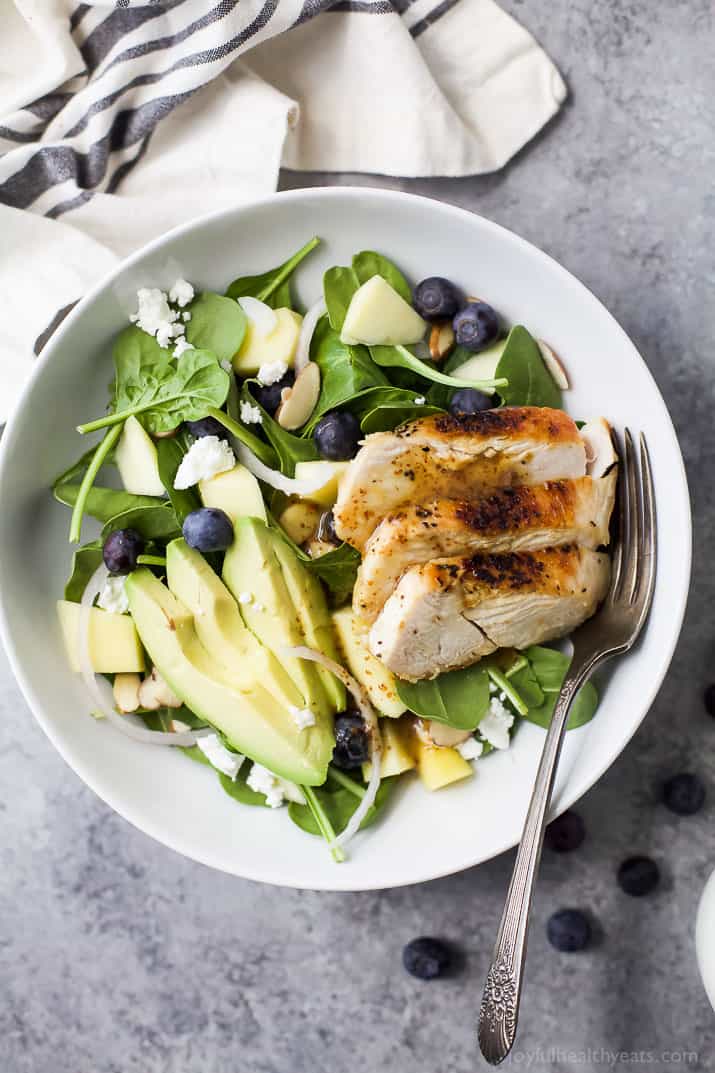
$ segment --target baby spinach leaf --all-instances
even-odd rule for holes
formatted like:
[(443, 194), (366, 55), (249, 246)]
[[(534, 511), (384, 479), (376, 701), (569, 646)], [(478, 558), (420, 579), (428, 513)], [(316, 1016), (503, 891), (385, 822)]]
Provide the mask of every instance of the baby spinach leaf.
[(563, 404), (561, 392), (544, 363), (537, 343), (524, 326), (517, 325), (512, 328), (508, 335), (506, 345), (495, 371), (495, 384), (499, 385), (499, 381), (507, 381), (500, 386), (499, 393), (505, 405), (520, 406), (539, 406), (557, 408), (562, 408)]
[(342, 343), (337, 332), (331, 325), (328, 318), (322, 317), (316, 328), (311, 347), (311, 356), (321, 369), (321, 389), (319, 399), (306, 431), (311, 431), (321, 416), (347, 402), (368, 389), (379, 386), (390, 387), (387, 377), (374, 363), (367, 348), (360, 345), (354, 346)]
[(355, 255), (352, 260), (352, 268), (360, 284), (364, 283), (376, 275), (382, 276), (408, 303), (412, 304), (412, 292), (411, 287), (402, 273), (394, 263), (375, 251), (365, 250)]
[(455, 388), (472, 387), (479, 390), (491, 392), (496, 387), (506, 386), (507, 381), (501, 375), (493, 380), (472, 381), (458, 379), (441, 372), (429, 364), (419, 359), (405, 347), (400, 345), (393, 346), (371, 346), (370, 351), (371, 355), (376, 364), (383, 367), (392, 367), (406, 369), (418, 374), (426, 379)]
[(441, 408), (425, 404), (417, 405), (413, 404), (383, 404), (366, 413), (361, 420), (361, 429), (366, 435), (374, 432), (389, 431), (408, 421), (436, 413), (444, 412)]
[(182, 525), (187, 515), (193, 511), (201, 507), (201, 501), (196, 487), (181, 490), (174, 488), (174, 483), (178, 469), (186, 452), (182, 440), (177, 438), (163, 438), (156, 441), (159, 475), (162, 482), (167, 492), (179, 524)]
[(330, 591), (336, 606), (346, 601), (352, 593), (356, 581), (358, 568), (360, 564), (360, 555), (358, 551), (347, 543), (343, 543), (324, 555), (313, 558), (306, 556), (305, 561), (306, 568), (321, 579)]
[(244, 424), (217, 408), (212, 407), (207, 410), (206, 416), (211, 416), (221, 423), (233, 436), (251, 450), (256, 457), (266, 465), (274, 468), (278, 462), (278, 456), (271, 446), (262, 440), (248, 429)]
[[(359, 795), (340, 786), (329, 782), (321, 787), (313, 787), (312, 791), (318, 799), (336, 834), (340, 834), (345, 828), (360, 802), (360, 798), (364, 792), (364, 787), (355, 782), (355, 788), (363, 793)], [(374, 823), (385, 807), (398, 780), (397, 776), (381, 780), (374, 803), (364, 819), (360, 829), (364, 829)], [(294, 823), (307, 833), (321, 837), (323, 834), (309, 806), (291, 802), (288, 807), (289, 816)]]
[[(541, 646), (532, 646), (523, 652), (544, 695), (543, 704), (530, 708), (524, 718), (545, 728), (549, 726), (564, 679), (571, 662), (570, 658), (557, 650)], [(593, 682), (587, 682), (579, 691), (572, 705), (567, 724), (567, 729), (573, 729), (581, 726), (590, 721), (594, 714), (598, 705), (598, 694)]]
[(338, 266), (333, 266), (326, 271), (323, 278), (323, 289), (330, 325), (335, 332), (339, 333), (342, 329), (346, 314), (354, 293), (360, 287), (360, 282), (353, 268)]
[(211, 352), (220, 361), (230, 361), (239, 349), (243, 341), (247, 325), (247, 317), (240, 305), (232, 299), (212, 292), (204, 291), (187, 308), (192, 317), (186, 325), (185, 333), (187, 341), (199, 350)]
[(90, 578), (102, 561), (102, 541), (93, 541), (76, 550), (73, 555), (71, 573), (64, 590), (64, 599), (70, 601), (79, 603)]
[(261, 413), (262, 419), (261, 427), (274, 450), (279, 460), (281, 472), (290, 477), (294, 476), (296, 462), (301, 461), (310, 461), (319, 459), (317, 449), (312, 438), (302, 438), (282, 428), (264, 408), (257, 401), (249, 390), (249, 383), (259, 383), (255, 380), (243, 382), (241, 393), (241, 400), (253, 406), (257, 406)]
[(163, 543), (181, 535), (181, 528), (172, 507), (166, 504), (136, 507), (117, 514), (108, 519), (102, 530), (102, 538), (105, 539), (112, 532), (118, 529), (131, 528), (135, 530), (147, 541), (158, 541)]
[[(76, 462), (71, 465), (57, 477), (53, 483), (53, 492), (59, 485), (75, 483), (78, 478), (81, 478), (89, 466), (96, 452), (96, 446), (86, 451)], [(104, 459), (102, 465), (108, 465), (113, 464), (114, 454), (113, 450), (110, 450)]]
[(523, 667), (513, 673), (506, 674), (507, 680), (514, 687), (528, 709), (535, 709), (544, 704), (545, 695), (536, 677), (530, 664), (527, 660)]
[(343, 543), (324, 555), (313, 558), (291, 539), (272, 514), (268, 513), (269, 524), (288, 545), (309, 571), (319, 577), (331, 592), (334, 603), (337, 607), (350, 596), (354, 587), (361, 558), (360, 553), (349, 544)]
[(476, 355), (472, 352), (460, 345), (456, 345), (441, 367), (443, 372), (450, 374)]
[(246, 781), (252, 765), (247, 759), (241, 766), (234, 781), (223, 773), (218, 773), (219, 781), (224, 791), (231, 797), (242, 804), (254, 806), (266, 806), (266, 799), (264, 795), (253, 790), (248, 786)]
[(229, 298), (236, 299), (240, 297), (254, 297), (274, 308), (288, 307), (292, 308), (293, 304), (291, 294), (290, 279), (296, 268), (302, 261), (320, 242), (319, 237), (313, 237), (299, 250), (281, 265), (258, 275), (239, 277), (230, 284), (226, 293)]
[[(135, 495), (124, 491), (94, 486), (88, 493), (85, 505), (85, 512), (103, 523), (117, 515), (136, 508), (150, 508), (164, 505), (164, 501), (158, 497)], [(75, 506), (81, 486), (74, 484), (63, 484), (55, 487), (54, 492), (55, 498), (64, 505)]]
[(443, 673), (431, 680), (424, 680), (414, 683), (396, 679), (398, 695), (410, 710), (423, 717), (463, 730), (474, 730), (489, 709), (489, 678), (487, 672), (478, 663), (468, 667)]
[(82, 433), (121, 423), (130, 415), (144, 414), (142, 423), (152, 435), (173, 430), (184, 420), (196, 420), (206, 416), (209, 407), (219, 407), (224, 403), (229, 389), (229, 377), (212, 352), (197, 349), (184, 352), (179, 359), (173, 359), (170, 349), (162, 350), (151, 337), (132, 326), (121, 334), (114, 348), (115, 382), (112, 413), (77, 428)]

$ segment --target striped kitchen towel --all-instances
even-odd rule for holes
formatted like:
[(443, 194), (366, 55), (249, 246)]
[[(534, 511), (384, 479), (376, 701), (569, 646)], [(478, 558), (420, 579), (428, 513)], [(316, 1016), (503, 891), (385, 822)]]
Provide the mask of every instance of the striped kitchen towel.
[(120, 258), (176, 223), (275, 189), (280, 165), (301, 170), (372, 172), (398, 176), (467, 175), (497, 170), (554, 115), (567, 94), (559, 72), (531, 36), (491, 0), (224, 0), (88, 0), (5, 0), (0, 13), (0, 237), (0, 421), (5, 419), (23, 381), (35, 346), (53, 320)]

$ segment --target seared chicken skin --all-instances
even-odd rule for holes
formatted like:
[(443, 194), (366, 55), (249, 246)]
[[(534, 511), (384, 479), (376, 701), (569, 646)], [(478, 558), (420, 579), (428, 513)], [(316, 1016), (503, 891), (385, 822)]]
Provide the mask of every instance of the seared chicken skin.
[(412, 421), (392, 432), (370, 434), (341, 481), (334, 516), (337, 535), (361, 550), (380, 520), (405, 504), (426, 503), (438, 497), (474, 499), (498, 488), (585, 476), (586, 472), (586, 447), (573, 420), (561, 410), (533, 407), (507, 407), (459, 417), (439, 414)]
[(500, 647), (522, 648), (566, 635), (592, 615), (607, 592), (610, 570), (609, 556), (584, 548), (567, 546), (539, 551), (476, 555), (470, 558), (443, 558), (407, 569), (370, 631), (369, 647), (397, 676), (410, 680), (433, 678), (440, 673), (472, 663)]
[(600, 479), (586, 477), (501, 489), (482, 498), (467, 501), (442, 499), (423, 505), (410, 505), (387, 517), (378, 525), (367, 542), (353, 595), (354, 614), (369, 623), (374, 621), (404, 572), (412, 566), (446, 556), (464, 556), (482, 552), (501, 553), (576, 544), (592, 549), (609, 543), (609, 522), (615, 496), (616, 476), (614, 472)]

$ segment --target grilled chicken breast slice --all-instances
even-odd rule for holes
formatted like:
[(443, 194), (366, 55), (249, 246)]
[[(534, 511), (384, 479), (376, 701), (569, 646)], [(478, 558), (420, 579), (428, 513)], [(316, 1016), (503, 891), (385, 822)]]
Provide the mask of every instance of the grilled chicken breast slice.
[(507, 407), (459, 417), (444, 414), (432, 415), (408, 423), (393, 432), (370, 434), (342, 478), (334, 513), (337, 536), (360, 549), (383, 517), (406, 503), (426, 503), (440, 496), (473, 498), (495, 488), (584, 476), (586, 472), (585, 445), (573, 420), (561, 410), (533, 407)]
[(589, 549), (568, 546), (537, 551), (438, 559), (407, 570), (368, 634), (370, 648), (397, 676), (410, 680), (429, 679), (443, 672), (470, 664), (502, 646), (519, 648), (564, 636), (590, 617), (606, 594), (611, 566), (607, 555)]
[(614, 501), (617, 477), (615, 472), (598, 479), (587, 477), (502, 489), (475, 501), (440, 499), (428, 505), (413, 505), (383, 519), (367, 541), (353, 594), (353, 612), (367, 623), (373, 622), (404, 572), (410, 567), (436, 558), (472, 555), (479, 552), (501, 553), (576, 544), (593, 549), (609, 543), (609, 523)]

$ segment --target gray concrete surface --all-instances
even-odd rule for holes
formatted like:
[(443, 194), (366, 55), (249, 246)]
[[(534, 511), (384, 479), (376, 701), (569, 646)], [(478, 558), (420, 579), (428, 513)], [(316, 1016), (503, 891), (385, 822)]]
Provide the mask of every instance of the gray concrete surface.
[[(713, 259), (712, 28), (708, 0), (604, 0), (600, 3), (508, 0), (506, 6), (538, 36), (567, 77), (572, 96), (562, 115), (500, 175), (477, 179), (421, 182), (379, 181), (461, 204), (509, 226), (559, 258), (606, 302), (646, 356), (671, 408), (687, 460), (695, 515), (695, 578), (685, 630), (670, 674), (651, 714), (622, 757), (580, 804), (590, 834), (580, 853), (544, 859), (536, 904), (516, 1067), (597, 1072), (605, 1068), (714, 1069), (715, 1024), (697, 975), (692, 941), (698, 893), (715, 862), (715, 723), (702, 710), (701, 688), (715, 677), (711, 530), (715, 521), (713, 411)], [(478, 1068), (473, 1026), (478, 997), (512, 862), (511, 854), (451, 879), (381, 894), (323, 895), (266, 888), (214, 874), (159, 847), (107, 810), (64, 765), (34, 723), (3, 661), (0, 671), (0, 1064), (1, 1073), (339, 1073), (355, 1069), (418, 1073), (463, 1073)], [(418, 933), (442, 934), (462, 944), (465, 968), (456, 978), (424, 985), (404, 975), (399, 961), (402, 943)], [(568, 957), (550, 950), (543, 935), (547, 915), (560, 905), (587, 906), (599, 921), (600, 941), (590, 952)], [(701, 772), (711, 793), (704, 811), (691, 819), (676, 819), (655, 802), (661, 777), (685, 768)], [(649, 899), (629, 899), (618, 891), (613, 875), (621, 858), (636, 851), (654, 855), (663, 867), (663, 887)], [(350, 181), (354, 178), (285, 175), (284, 186)], [(614, 1060), (607, 1051), (651, 1054)]]

